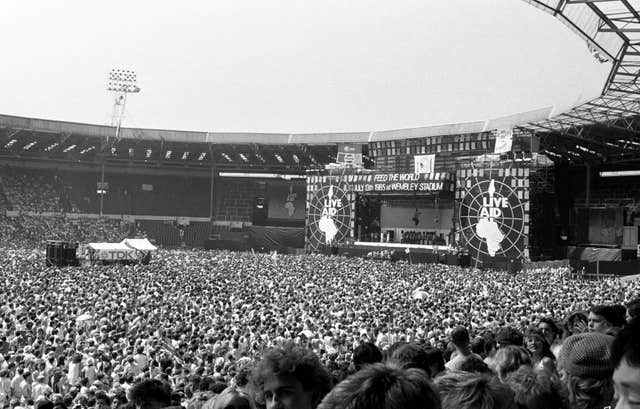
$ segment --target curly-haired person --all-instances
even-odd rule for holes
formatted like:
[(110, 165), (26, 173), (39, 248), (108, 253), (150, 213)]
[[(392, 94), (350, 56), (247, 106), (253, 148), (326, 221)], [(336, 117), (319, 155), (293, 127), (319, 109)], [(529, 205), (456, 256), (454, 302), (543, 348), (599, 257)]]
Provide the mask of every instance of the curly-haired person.
[(258, 393), (258, 399), (263, 401), (267, 409), (313, 409), (321, 401), (331, 388), (331, 379), (327, 370), (323, 367), (318, 358), (312, 351), (293, 344), (288, 344), (283, 347), (269, 350), (265, 353), (253, 373), (253, 383)]

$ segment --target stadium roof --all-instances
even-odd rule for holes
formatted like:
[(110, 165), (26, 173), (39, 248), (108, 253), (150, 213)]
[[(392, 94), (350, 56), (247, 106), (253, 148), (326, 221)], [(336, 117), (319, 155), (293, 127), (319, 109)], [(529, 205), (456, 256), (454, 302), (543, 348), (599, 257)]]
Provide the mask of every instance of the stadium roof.
[(573, 162), (605, 162), (627, 160), (640, 160), (640, 54), (640, 0), (523, 0), (528, 3), (555, 16), (586, 42), (595, 58), (613, 66), (600, 96), (555, 116), (551, 107), (494, 119), (405, 129), (340, 133), (293, 134), (289, 133), (236, 133), (183, 131), (135, 128), (122, 128), (116, 141), (114, 127), (108, 126), (0, 115), (0, 156), (15, 155), (23, 157), (25, 153), (61, 160), (73, 155), (88, 159), (98, 153), (115, 158), (127, 157), (144, 162), (160, 158), (164, 162), (191, 160), (204, 166), (210, 158), (218, 156), (217, 163), (254, 162), (275, 167), (293, 164), (296, 169), (333, 160), (334, 151), (326, 148), (340, 142), (363, 143), (485, 132), (514, 126), (517, 135), (536, 133), (541, 136), (541, 147), (552, 159)]
[(572, 160), (598, 161), (619, 160), (637, 160), (640, 156), (640, 124), (637, 119), (640, 112), (640, 86), (637, 81), (640, 74), (640, 0), (523, 0), (555, 16), (585, 41), (595, 58), (602, 62), (612, 63), (612, 68), (600, 96), (558, 115), (526, 124), (521, 127), (546, 135), (542, 144), (552, 156)]

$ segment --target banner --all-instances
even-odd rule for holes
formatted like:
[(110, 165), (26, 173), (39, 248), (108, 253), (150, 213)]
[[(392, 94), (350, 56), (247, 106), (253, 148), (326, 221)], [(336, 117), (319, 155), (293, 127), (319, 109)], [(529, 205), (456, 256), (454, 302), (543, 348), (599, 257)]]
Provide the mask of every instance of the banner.
[(430, 173), (434, 173), (435, 163), (435, 154), (430, 154), (426, 155), (414, 155), (414, 173), (419, 174)]
[(348, 163), (358, 165), (362, 165), (362, 145), (358, 144), (340, 143), (338, 145), (338, 149), (336, 163)]
[(511, 128), (507, 129), (498, 129), (496, 135), (496, 139), (494, 151), (495, 154), (510, 152), (512, 148), (513, 132)]
[[(421, 174), (413, 173), (377, 173), (368, 175), (357, 175), (350, 187), (353, 192), (383, 192), (404, 193), (427, 192), (453, 191), (454, 187), (452, 181), (447, 173), (425, 173)], [(346, 179), (351, 182), (349, 178)]]

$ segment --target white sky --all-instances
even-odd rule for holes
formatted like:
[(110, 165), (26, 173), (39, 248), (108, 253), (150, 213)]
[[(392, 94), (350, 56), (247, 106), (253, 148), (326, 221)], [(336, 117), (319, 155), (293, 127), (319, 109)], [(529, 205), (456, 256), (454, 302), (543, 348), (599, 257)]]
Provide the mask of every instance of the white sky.
[(108, 72), (113, 68), (135, 69), (142, 92), (129, 97), (124, 126), (209, 131), (296, 132), (362, 131), (402, 128), (492, 118), (547, 106), (568, 107), (599, 94), (611, 65), (596, 62), (584, 43), (555, 18), (519, 0), (245, 0), (173, 1), (1, 0), (0, 113), (32, 117), (102, 124), (110, 123), (112, 96), (105, 89)]

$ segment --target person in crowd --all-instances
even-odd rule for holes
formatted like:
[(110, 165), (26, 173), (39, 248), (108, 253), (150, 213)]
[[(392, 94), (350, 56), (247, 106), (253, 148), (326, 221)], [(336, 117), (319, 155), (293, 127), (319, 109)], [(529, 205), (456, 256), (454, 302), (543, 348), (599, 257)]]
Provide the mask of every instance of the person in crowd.
[(392, 362), (405, 369), (412, 368), (421, 369), (430, 376), (431, 371), (429, 357), (423, 347), (414, 343), (403, 343), (392, 351), (387, 360), (388, 362)]
[(25, 402), (33, 399), (32, 386), (32, 379), (30, 371), (23, 371), (22, 378), (23, 378), (19, 385), (17, 390), (15, 396)]
[(629, 302), (626, 306), (627, 311), (626, 314), (626, 320), (630, 323), (632, 319), (640, 317), (640, 297), (639, 297), (629, 301)]
[(289, 343), (282, 347), (273, 349), (265, 353), (256, 368), (253, 379), (256, 388), (267, 409), (314, 409), (331, 388), (331, 379), (329, 374), (311, 350)]
[(614, 335), (622, 328), (626, 320), (626, 309), (620, 305), (595, 305), (590, 309), (588, 317), (588, 328), (590, 332), (598, 332), (603, 334)]
[(378, 347), (374, 344), (370, 342), (366, 342), (361, 344), (354, 349), (352, 360), (356, 371), (359, 371), (365, 365), (381, 362), (382, 360), (382, 353)]
[(523, 342), (524, 338), (523, 333), (519, 330), (510, 326), (506, 326), (499, 329), (496, 336), (496, 341), (498, 348), (500, 348), (511, 345), (512, 346), (523, 346)]
[(562, 332), (554, 320), (548, 317), (542, 317), (538, 323), (538, 328), (541, 332), (550, 348), (552, 354), (557, 357), (561, 348), (562, 342)]
[(494, 360), (495, 365), (494, 369), (501, 380), (505, 380), (508, 374), (514, 372), (523, 366), (529, 367), (532, 365), (530, 353), (522, 346), (509, 345), (499, 349)]
[(611, 363), (614, 370), (612, 379), (614, 384), (616, 403), (615, 409), (632, 409), (640, 407), (640, 318), (636, 317), (624, 328), (619, 332), (612, 345), (611, 352)]
[(558, 367), (561, 378), (568, 391), (569, 401), (572, 409), (600, 409), (611, 404), (613, 396), (613, 388), (612, 381), (613, 367), (611, 359), (611, 348), (613, 341), (613, 337), (599, 332), (588, 332), (571, 336), (564, 341), (562, 349), (558, 358)]
[(426, 359), (428, 363), (428, 373), (431, 379), (433, 379), (443, 374), (446, 370), (444, 358), (443, 354), (441, 350), (435, 347), (429, 345), (423, 347), (425, 351), (426, 355)]
[(136, 409), (161, 409), (171, 405), (171, 399), (172, 391), (169, 385), (161, 381), (154, 379), (145, 379), (132, 386), (129, 392), (129, 399)]
[(555, 356), (551, 351), (550, 346), (543, 334), (537, 327), (529, 327), (525, 333), (525, 348), (530, 352), (533, 367), (540, 369), (545, 369), (552, 374), (555, 370)]
[(568, 395), (565, 387), (555, 375), (547, 371), (526, 366), (524, 366), (511, 373), (505, 378), (505, 384), (509, 386), (515, 394), (515, 401), (520, 409), (570, 409)]
[(214, 402), (211, 409), (256, 409), (256, 404), (251, 395), (234, 387), (228, 387), (219, 394), (219, 395), (213, 398)]
[(36, 380), (36, 381), (32, 386), (32, 398), (35, 402), (39, 397), (46, 397), (48, 396), (53, 392), (50, 386), (46, 384), (46, 379), (44, 375), (39, 375)]
[(588, 316), (586, 312), (580, 311), (573, 311), (566, 317), (565, 322), (565, 333), (562, 338), (565, 338), (569, 336), (588, 331)]
[(460, 365), (469, 357), (473, 357), (482, 360), (480, 356), (472, 352), (470, 348), (470, 339), (469, 334), (466, 328), (461, 326), (458, 326), (451, 331), (451, 342), (455, 348), (455, 350), (452, 354), (451, 359), (444, 366), (449, 370), (458, 370)]
[(482, 339), (483, 351), (480, 355), (482, 356), (485, 363), (491, 368), (495, 366), (495, 354), (497, 353), (498, 347), (495, 336), (493, 332), (486, 330), (482, 335)]
[(436, 379), (435, 381), (441, 396), (443, 409), (516, 409), (514, 398), (514, 394), (508, 386), (502, 383), (493, 375), (459, 371), (452, 371)]
[(378, 409), (441, 409), (441, 404), (439, 395), (425, 371), (415, 368), (403, 368), (392, 363), (376, 363), (367, 366), (338, 384), (322, 401), (318, 406), (318, 409), (353, 409), (357, 408)]
[(458, 366), (458, 370), (462, 371), (480, 373), (492, 373), (492, 371), (489, 367), (483, 360), (478, 357), (472, 355), (465, 358)]

